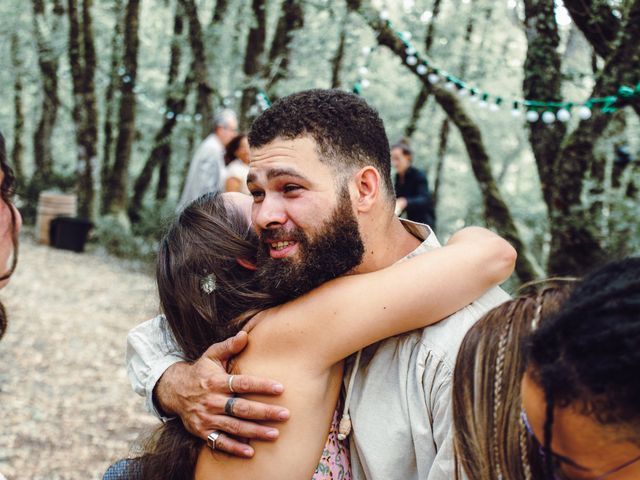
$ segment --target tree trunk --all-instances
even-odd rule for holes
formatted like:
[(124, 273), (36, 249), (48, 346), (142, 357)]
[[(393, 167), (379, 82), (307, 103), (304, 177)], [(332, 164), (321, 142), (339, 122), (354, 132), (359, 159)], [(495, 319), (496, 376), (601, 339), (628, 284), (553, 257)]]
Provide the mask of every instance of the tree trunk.
[(101, 176), (101, 191), (102, 195), (101, 204), (101, 214), (107, 213), (107, 206), (106, 195), (108, 191), (111, 178), (113, 151), (114, 129), (114, 120), (116, 101), (115, 96), (117, 91), (121, 90), (121, 76), (118, 71), (122, 56), (122, 29), (123, 17), (122, 0), (115, 0), (113, 8), (113, 11), (116, 18), (114, 27), (114, 31), (111, 40), (111, 56), (109, 82), (105, 94), (105, 110), (103, 130), (103, 146)]
[(582, 32), (599, 56), (606, 58), (611, 54), (615, 41), (617, 35), (620, 30), (620, 20), (614, 16), (610, 7), (606, 2), (590, 0), (565, 0), (564, 4), (570, 14), (573, 21)]
[(195, 73), (197, 95), (196, 96), (196, 115), (200, 116), (201, 126), (201, 137), (203, 138), (211, 132), (213, 125), (213, 109), (211, 99), (211, 95), (213, 91), (210, 85), (208, 77), (207, 58), (203, 32), (198, 16), (197, 7), (194, 0), (179, 0), (183, 8), (189, 24), (189, 33), (190, 43), (194, 61), (193, 62)]
[[(591, 214), (581, 200), (586, 172), (602, 170), (595, 155), (595, 146), (612, 119), (612, 115), (604, 113), (598, 109), (589, 120), (583, 120), (570, 135), (566, 136), (566, 127), (557, 123), (548, 126), (540, 122), (532, 125), (530, 138), (538, 166), (545, 201), (549, 210), (551, 230), (551, 241), (548, 269), (549, 274), (580, 274), (601, 262), (607, 257), (601, 243)], [(558, 38), (554, 10), (554, 2), (550, 0), (526, 0), (525, 7), (528, 46), (524, 88), (526, 97), (545, 100), (560, 100), (560, 59), (557, 53)], [(624, 31), (616, 35), (618, 40), (598, 77), (591, 98), (614, 94), (620, 85), (634, 85), (640, 73), (640, 0), (635, 0), (628, 10)]]
[(211, 23), (212, 26), (217, 26), (219, 27), (226, 13), (229, 4), (228, 0), (217, 0), (216, 5), (213, 12)]
[(338, 46), (331, 62), (332, 69), (331, 88), (341, 88), (341, 72), (344, 60), (348, 23), (349, 14), (346, 13), (343, 20), (339, 36)]
[(437, 158), (433, 192), (432, 197), (434, 205), (434, 209), (437, 208), (443, 180), (444, 163), (445, 161), (449, 135), (450, 129), (450, 123), (448, 119), (444, 119), (439, 132), (439, 143), (437, 153)]
[(137, 60), (139, 41), (138, 33), (140, 0), (128, 0), (125, 13), (124, 32), (124, 50), (123, 63), (125, 74), (122, 80), (121, 94), (119, 110), (119, 132), (116, 146), (114, 163), (111, 177), (105, 197), (108, 213), (122, 217), (126, 212), (128, 171), (135, 134), (135, 124), (136, 100), (134, 91), (137, 73)]
[(11, 164), (19, 183), (24, 182), (23, 153), (24, 150), (22, 142), (22, 137), (24, 133), (24, 114), (22, 104), (22, 93), (23, 89), (22, 80), (22, 63), (20, 51), (19, 38), (17, 31), (14, 31), (11, 37), (11, 63), (14, 73), (14, 122), (13, 149), (11, 153)]
[(243, 68), (245, 83), (242, 94), (240, 109), (239, 122), (241, 131), (247, 130), (253, 120), (258, 114), (257, 110), (252, 108), (256, 103), (256, 96), (258, 92), (258, 80), (256, 77), (261, 68), (261, 58), (265, 49), (266, 29), (266, 13), (265, 9), (266, 5), (264, 0), (252, 0), (252, 9), (255, 19), (249, 31)]
[[(555, 18), (555, 10), (554, 0), (525, 0), (525, 29), (528, 45), (524, 68), (523, 92), (526, 98), (554, 102), (561, 100), (561, 61), (558, 49), (560, 41)], [(558, 122), (549, 125), (541, 121), (528, 123), (530, 141), (537, 164), (544, 199), (550, 213), (553, 206), (551, 201), (552, 191), (557, 180), (554, 176), (554, 165), (562, 140), (565, 136), (567, 131), (566, 124)]]
[[(423, 85), (419, 93), (414, 102), (410, 119), (405, 129), (405, 136), (411, 138), (415, 132), (421, 113), (429, 98), (429, 88)], [(427, 27), (427, 30), (425, 38), (425, 53), (429, 55), (435, 35), (435, 24), (440, 12), (441, 0), (434, 0), (432, 11), (432, 16)]]
[(282, 13), (279, 19), (271, 46), (265, 71), (265, 76), (268, 80), (266, 87), (266, 91), (271, 98), (275, 97), (274, 92), (275, 86), (282, 80), (287, 78), (289, 71), (289, 66), (291, 50), (291, 44), (295, 32), (303, 28), (304, 24), (304, 12), (303, 7), (299, 0), (284, 0), (282, 7)]
[(53, 172), (52, 139), (54, 126), (56, 121), (59, 102), (58, 95), (58, 53), (54, 48), (58, 44), (55, 37), (60, 34), (62, 18), (64, 14), (64, 9), (59, 0), (53, 0), (53, 18), (49, 29), (51, 33), (48, 37), (45, 33), (47, 26), (45, 7), (43, 0), (32, 0), (33, 14), (33, 24), (34, 34), (38, 51), (38, 63), (41, 75), (42, 91), (42, 106), (41, 115), (33, 137), (34, 147), (34, 161), (36, 170), (33, 176), (45, 185), (49, 182)]
[(185, 108), (187, 96), (190, 91), (195, 69), (191, 69), (184, 82), (182, 89), (178, 84), (177, 79), (180, 67), (182, 55), (181, 47), (183, 28), (183, 12), (178, 4), (174, 17), (174, 23), (170, 54), (170, 60), (165, 98), (165, 106), (166, 112), (162, 126), (155, 136), (154, 145), (151, 152), (134, 184), (133, 196), (128, 211), (129, 217), (133, 223), (139, 221), (144, 196), (151, 182), (153, 172), (160, 164), (168, 171), (171, 152), (171, 134), (176, 124), (178, 115), (181, 115)]
[[(559, 153), (555, 171), (556, 185), (552, 198), (553, 204), (551, 230), (552, 236), (549, 263), (549, 273), (566, 274), (564, 273), (579, 274), (606, 260), (606, 253), (598, 241), (598, 237), (587, 211), (581, 200), (585, 172), (591, 169), (595, 161), (595, 146), (614, 116), (595, 109), (591, 118), (580, 122), (578, 126), (564, 142)], [(617, 43), (596, 82), (591, 97), (602, 97), (614, 93), (619, 85), (633, 85), (640, 76), (640, 0), (634, 0), (627, 13), (623, 31), (619, 34)]]
[(441, 87), (431, 85), (426, 77), (418, 74), (416, 65), (411, 66), (406, 63), (406, 47), (387, 23), (379, 18), (379, 14), (368, 3), (364, 8), (362, 4), (362, 0), (348, 0), (347, 4), (350, 9), (362, 15), (369, 25), (377, 34), (378, 43), (389, 48), (395, 54), (401, 58), (405, 66), (411, 70), (430, 90), (438, 103), (458, 129), (463, 140), (470, 159), (473, 172), (478, 182), (483, 200), (485, 217), (488, 225), (494, 228), (513, 245), (519, 253), (515, 271), (522, 282), (530, 281), (538, 277), (538, 272), (528, 255), (526, 247), (520, 236), (516, 225), (506, 204), (502, 198), (491, 171), (489, 157), (482, 140), (480, 129), (466, 113), (456, 94), (452, 93)]
[(68, 0), (69, 34), (69, 55), (73, 89), (73, 109), (72, 114), (75, 125), (77, 152), (78, 173), (77, 184), (79, 215), (86, 218), (92, 218), (95, 192), (93, 170), (97, 156), (97, 111), (94, 79), (96, 63), (91, 14), (91, 6), (92, 0), (83, 0), (81, 13), (75, 0)]

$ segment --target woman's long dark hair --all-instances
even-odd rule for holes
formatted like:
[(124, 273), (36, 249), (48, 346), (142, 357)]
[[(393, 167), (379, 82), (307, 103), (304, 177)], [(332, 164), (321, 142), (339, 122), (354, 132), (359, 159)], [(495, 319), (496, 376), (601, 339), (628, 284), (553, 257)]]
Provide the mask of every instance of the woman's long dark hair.
[[(12, 205), (12, 198), (14, 193), (15, 179), (12, 169), (8, 165), (6, 156), (5, 139), (0, 131), (0, 168), (4, 175), (0, 189), (0, 197), (2, 202), (6, 204), (9, 209), (11, 220), (11, 231), (13, 248), (12, 263), (8, 270), (0, 276), (0, 281), (8, 279), (14, 272), (17, 264), (18, 256), (18, 241), (17, 220), (15, 211)], [(4, 334), (7, 327), (7, 318), (4, 306), (0, 302), (0, 339)]]
[[(255, 260), (258, 243), (257, 237), (243, 213), (227, 205), (222, 194), (208, 194), (194, 201), (181, 212), (161, 242), (157, 263), (157, 278), (161, 307), (173, 335), (188, 359), (195, 362), (209, 346), (237, 333), (254, 314), (276, 304), (274, 298), (260, 290), (253, 271), (240, 266), (236, 259)], [(133, 462), (131, 466), (141, 470), (143, 479), (168, 480), (192, 479), (197, 458), (204, 442), (186, 431), (178, 418), (163, 425), (146, 443), (144, 455)], [(202, 284), (206, 278), (208, 282), (207, 288)]]

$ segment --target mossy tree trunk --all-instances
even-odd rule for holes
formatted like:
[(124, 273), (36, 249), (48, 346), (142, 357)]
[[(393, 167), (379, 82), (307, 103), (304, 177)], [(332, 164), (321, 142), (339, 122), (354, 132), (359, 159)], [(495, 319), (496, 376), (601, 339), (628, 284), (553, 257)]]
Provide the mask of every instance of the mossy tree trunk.
[(69, 36), (69, 56), (72, 79), (73, 99), (72, 115), (75, 125), (75, 132), (77, 152), (77, 174), (78, 212), (80, 216), (87, 218), (93, 218), (94, 199), (95, 195), (93, 170), (97, 162), (97, 112), (95, 88), (95, 79), (96, 59), (91, 14), (92, 0), (83, 0), (79, 11), (77, 0), (68, 0)]
[(332, 72), (331, 79), (331, 88), (340, 88), (342, 84), (341, 79), (341, 73), (344, 61), (349, 21), (349, 13), (347, 12), (344, 16), (341, 26), (339, 35), (338, 44), (336, 51), (331, 61), (331, 68)]
[(258, 92), (258, 84), (259, 80), (256, 76), (262, 67), (262, 56), (265, 50), (266, 30), (266, 4), (264, 0), (252, 0), (252, 10), (254, 19), (249, 30), (243, 66), (244, 78), (245, 85), (243, 89), (240, 107), (239, 122), (241, 130), (246, 131), (258, 113), (257, 109), (253, 108), (256, 104), (256, 96)]
[(123, 65), (125, 72), (122, 79), (118, 120), (119, 126), (118, 138), (116, 143), (114, 163), (111, 172), (105, 195), (106, 212), (112, 214), (122, 218), (126, 215), (129, 166), (131, 157), (133, 142), (135, 135), (135, 127), (136, 105), (135, 88), (137, 77), (139, 37), (138, 33), (140, 4), (139, 0), (128, 0), (125, 11), (124, 32), (124, 44)]
[(272, 98), (276, 98), (275, 91), (278, 82), (288, 77), (291, 51), (291, 45), (296, 31), (301, 30), (304, 26), (304, 11), (302, 3), (298, 0), (284, 0), (281, 7), (282, 11), (278, 21), (270, 49), (267, 62), (265, 66), (265, 76), (267, 79), (266, 90), (268, 95)]
[[(429, 87), (423, 86), (421, 89), (414, 102), (410, 119), (405, 128), (405, 136), (411, 138), (415, 131), (423, 109), (427, 102), (429, 97), (430, 91)], [(425, 38), (425, 53), (429, 55), (435, 35), (435, 27), (437, 19), (441, 10), (441, 0), (434, 0), (432, 11), (432, 15), (428, 23)]]
[[(604, 248), (592, 213), (582, 201), (585, 179), (589, 172), (600, 171), (602, 159), (596, 155), (596, 145), (614, 117), (595, 108), (590, 119), (580, 121), (576, 129), (567, 134), (564, 126), (558, 125), (546, 126), (542, 123), (531, 126), (531, 140), (543, 187), (543, 194), (550, 215), (551, 241), (548, 268), (549, 274), (580, 274), (604, 261), (608, 256)], [(554, 3), (550, 0), (526, 0), (525, 8), (529, 46), (525, 68), (525, 94), (526, 98), (558, 99), (560, 90), (559, 57), (554, 57), (556, 50), (556, 39), (552, 39), (552, 33), (555, 28)], [(640, 74), (640, 0), (634, 0), (630, 5), (616, 35), (606, 60), (604, 68), (598, 73), (591, 97), (602, 97), (615, 93), (620, 85), (635, 85)], [(593, 18), (598, 5), (593, 5), (588, 17)], [(572, 5), (571, 14), (575, 13), (576, 6)]]
[(101, 202), (100, 211), (102, 214), (106, 213), (107, 206), (105, 201), (105, 197), (110, 179), (110, 172), (112, 168), (113, 160), (115, 115), (117, 102), (116, 94), (117, 96), (121, 88), (122, 75), (119, 71), (122, 59), (123, 27), (124, 18), (122, 0), (115, 0), (112, 9), (115, 19), (114, 29), (111, 39), (111, 54), (109, 76), (109, 81), (104, 96), (105, 111), (104, 115), (102, 161), (100, 178), (101, 184)]
[(49, 182), (53, 173), (54, 161), (52, 151), (52, 144), (53, 130), (56, 122), (59, 104), (58, 91), (58, 78), (59, 52), (55, 50), (58, 44), (57, 38), (62, 31), (61, 24), (65, 12), (60, 0), (54, 0), (52, 10), (52, 21), (48, 22), (44, 0), (32, 0), (32, 6), (33, 14), (32, 18), (35, 41), (38, 50), (37, 54), (42, 88), (42, 99), (40, 117), (33, 136), (35, 172), (33, 177), (45, 185)]
[(209, 81), (207, 54), (202, 27), (198, 17), (198, 12), (196, 4), (194, 0), (179, 0), (184, 10), (187, 20), (188, 18), (190, 44), (193, 57), (193, 63), (196, 86), (196, 114), (199, 116), (201, 124), (201, 137), (204, 138), (212, 131), (213, 123), (213, 115), (212, 96), (213, 90)]
[(14, 102), (14, 119), (13, 148), (11, 154), (11, 164), (17, 179), (21, 183), (24, 179), (23, 156), (24, 149), (22, 139), (24, 132), (24, 125), (25, 121), (22, 103), (22, 98), (23, 86), (22, 81), (23, 69), (20, 48), (20, 44), (18, 32), (14, 31), (11, 37), (11, 63), (14, 73), (13, 98)]

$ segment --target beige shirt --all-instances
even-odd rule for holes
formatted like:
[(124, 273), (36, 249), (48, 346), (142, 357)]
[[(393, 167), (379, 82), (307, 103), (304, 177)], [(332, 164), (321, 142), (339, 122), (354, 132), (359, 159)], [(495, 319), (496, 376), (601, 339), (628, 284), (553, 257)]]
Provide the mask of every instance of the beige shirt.
[[(372, 480), (452, 480), (455, 476), (453, 448), (453, 425), (451, 413), (453, 372), (458, 349), (467, 331), (482, 315), (495, 306), (510, 298), (501, 288), (494, 287), (477, 300), (439, 323), (425, 328), (387, 339), (369, 347), (363, 351), (359, 369), (356, 374), (349, 408), (353, 427), (350, 437), (352, 476), (353, 480), (367, 479)], [(405, 228), (419, 238), (426, 240), (406, 258), (441, 247), (432, 231), (424, 225), (403, 221)], [(344, 376), (347, 383), (352, 371)]]

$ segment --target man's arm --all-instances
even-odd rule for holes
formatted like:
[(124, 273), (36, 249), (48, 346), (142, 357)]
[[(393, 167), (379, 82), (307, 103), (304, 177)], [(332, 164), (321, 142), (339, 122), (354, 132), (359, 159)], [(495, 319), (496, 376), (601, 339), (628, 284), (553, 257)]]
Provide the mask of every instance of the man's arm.
[[(224, 406), (232, 395), (229, 389), (229, 375), (226, 371), (226, 361), (246, 347), (248, 338), (246, 332), (241, 332), (237, 335), (212, 346), (194, 363), (184, 362), (182, 354), (168, 329), (164, 316), (159, 316), (131, 330), (127, 338), (127, 373), (135, 391), (147, 399), (146, 404), (149, 411), (166, 420), (165, 415), (178, 415), (191, 433), (203, 439), (216, 430), (247, 439), (275, 440), (278, 435), (277, 429), (262, 426), (250, 420), (282, 421), (288, 419), (289, 412), (284, 408), (238, 398), (233, 407), (233, 417), (224, 413)], [(234, 393), (243, 394), (247, 393), (273, 395), (279, 395), (284, 390), (281, 384), (271, 380), (235, 374), (232, 381)], [(235, 455), (248, 457), (253, 455), (253, 448), (226, 435), (221, 435), (216, 442), (216, 448)]]

